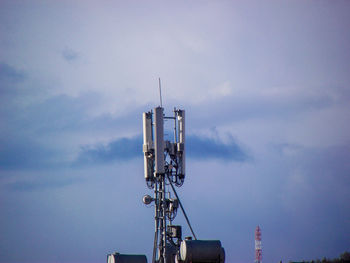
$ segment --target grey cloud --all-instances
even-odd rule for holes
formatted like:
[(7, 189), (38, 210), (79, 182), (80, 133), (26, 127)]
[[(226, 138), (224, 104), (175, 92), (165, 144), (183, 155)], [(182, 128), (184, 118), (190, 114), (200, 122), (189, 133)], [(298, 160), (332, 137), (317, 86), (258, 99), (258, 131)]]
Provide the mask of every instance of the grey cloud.
[(53, 176), (47, 175), (39, 178), (37, 178), (30, 180), (23, 180), (12, 183), (6, 184), (6, 188), (11, 191), (26, 192), (40, 191), (60, 188), (79, 182), (79, 179), (76, 178), (71, 176), (66, 178), (61, 178), (64, 176), (59, 176), (55, 175)]
[(231, 137), (230, 142), (226, 143), (218, 139), (214, 139), (210, 138), (197, 136), (193, 135), (189, 135), (187, 141), (187, 153), (190, 158), (199, 159), (218, 159), (236, 161), (248, 161), (248, 156), (238, 144)]
[(194, 121), (190, 124), (197, 128), (208, 126), (209, 123), (211, 126), (218, 126), (232, 122), (242, 121), (254, 119), (260, 119), (264, 120), (269, 119), (281, 119), (292, 118), (307, 112), (329, 108), (339, 103), (343, 103), (350, 98), (349, 94), (343, 89), (334, 89), (334, 91), (338, 96), (340, 101), (336, 101), (330, 94), (319, 94), (316, 96), (304, 96), (301, 94), (288, 97), (282, 97), (278, 98), (253, 96), (249, 97), (241, 97), (233, 95), (213, 101), (209, 101), (195, 107), (186, 104), (184, 108), (191, 109), (188, 113), (188, 118)]
[[(81, 165), (91, 163), (106, 163), (120, 160), (123, 161), (142, 157), (142, 136), (137, 136), (132, 138), (123, 138), (113, 141), (106, 145), (101, 144), (93, 146), (86, 146), (82, 147), (78, 158), (76, 164)], [(232, 139), (226, 143), (218, 139), (214, 139), (195, 135), (189, 135), (187, 138), (186, 146), (188, 157), (194, 159), (201, 160), (214, 159), (232, 161), (237, 161), (241, 162), (249, 160), (247, 153)]]
[(0, 139), (0, 170), (10, 170), (33, 169), (41, 169), (51, 167), (56, 167), (59, 163), (60, 153), (49, 147), (30, 139), (20, 138), (12, 138), (6, 137)]
[[(83, 94), (75, 98), (64, 95), (53, 96), (43, 100), (35, 100), (30, 104), (25, 106), (15, 103), (19, 93), (15, 92), (7, 95), (8, 99), (0, 104), (0, 114), (3, 125), (0, 130), (1, 135), (0, 140), (0, 169), (4, 170), (35, 169), (41, 169), (51, 167), (65, 167), (69, 166), (69, 161), (66, 153), (73, 152), (78, 148), (81, 143), (76, 141), (76, 138), (87, 136), (92, 137), (107, 134), (112, 130), (117, 130), (122, 133), (126, 131), (133, 130), (140, 126), (141, 112), (144, 111), (143, 107), (138, 107), (124, 115), (116, 117), (111, 114), (102, 114), (95, 116), (90, 116), (87, 110), (99, 106), (101, 102), (101, 98), (98, 94), (92, 93)], [(122, 154), (118, 157), (122, 158)]]
[(313, 176), (315, 179), (323, 174), (334, 174), (338, 176), (344, 176), (345, 179), (350, 172), (350, 164), (348, 160), (350, 156), (350, 144), (329, 146), (324, 148), (313, 148), (287, 143), (283, 143), (281, 144), (276, 144), (272, 145), (271, 149), (288, 160), (290, 163), (290, 167), (304, 167), (302, 168), (310, 172), (310, 174), (314, 174)]
[(65, 48), (62, 52), (61, 54), (64, 60), (69, 61), (67, 62), (71, 62), (79, 58), (79, 54), (75, 51), (69, 48)]
[(140, 127), (141, 113), (145, 110), (145, 106), (137, 106), (132, 110), (121, 116), (115, 116), (109, 113), (98, 114), (97, 116), (92, 116), (88, 113), (91, 109), (98, 108), (103, 102), (103, 97), (95, 93), (86, 93), (76, 97), (72, 97), (65, 95), (59, 95), (50, 97), (46, 99), (30, 105), (24, 109), (16, 107), (16, 111), (13, 110), (7, 114), (6, 119), (11, 125), (13, 129), (24, 126), (26, 127), (27, 132), (32, 132), (38, 135), (45, 134), (53, 134), (71, 132), (77, 132), (81, 133), (88, 132), (91, 136), (91, 132), (103, 133), (103, 131), (112, 130), (124, 131), (124, 129), (130, 130), (132, 128)]
[(142, 157), (142, 138), (139, 136), (132, 138), (122, 138), (109, 143), (108, 145), (85, 146), (82, 148), (77, 161), (77, 164), (98, 163), (104, 163), (113, 161), (118, 160), (127, 160), (138, 157)]
[(21, 71), (5, 63), (0, 63), (0, 81), (3, 82), (3, 81), (10, 82), (16, 82), (21, 81), (25, 79), (25, 74)]
[(14, 95), (16, 95), (20, 93), (21, 90), (23, 95), (23, 90), (19, 88), (27, 78), (27, 76), (24, 71), (22, 71), (8, 64), (0, 62), (0, 95), (1, 93), (0, 99), (1, 103), (0, 105), (0, 109), (9, 103)]

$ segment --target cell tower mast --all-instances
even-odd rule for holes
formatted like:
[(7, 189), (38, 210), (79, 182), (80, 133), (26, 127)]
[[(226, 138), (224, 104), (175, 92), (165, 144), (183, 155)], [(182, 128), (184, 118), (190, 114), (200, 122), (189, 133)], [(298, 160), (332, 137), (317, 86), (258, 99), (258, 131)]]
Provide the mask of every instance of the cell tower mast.
[[(155, 230), (153, 254), (152, 263), (158, 262), (162, 263), (168, 261), (176, 255), (177, 251), (176, 247), (180, 245), (181, 239), (181, 226), (172, 225), (171, 223), (174, 219), (177, 213), (178, 207), (183, 208), (175, 190), (174, 184), (179, 187), (183, 184), (185, 177), (185, 110), (174, 109), (174, 115), (170, 117), (165, 117), (163, 111), (163, 107), (156, 107), (154, 111), (143, 113), (143, 132), (144, 171), (146, 183), (149, 188), (154, 190), (154, 198), (148, 195), (144, 196), (143, 202), (146, 204), (155, 203)], [(164, 141), (164, 119), (174, 120), (174, 137), (173, 142), (168, 141)], [(170, 192), (166, 188), (167, 184), (171, 186), (176, 198), (170, 198)]]
[(261, 237), (261, 230), (259, 226), (257, 226), (255, 230), (255, 263), (262, 263), (262, 254)]
[[(143, 122), (143, 143), (144, 165), (144, 176), (147, 187), (153, 191), (153, 197), (147, 194), (143, 198), (143, 203), (147, 205), (153, 203), (155, 208), (154, 215), (154, 223), (155, 221), (152, 263), (225, 263), (225, 252), (221, 244), (220, 240), (201, 240), (197, 239), (181, 202), (175, 188), (183, 185), (185, 178), (185, 111), (183, 110), (174, 108), (172, 116), (165, 116), (163, 107), (162, 106), (160, 81), (159, 79), (160, 99), (161, 105), (148, 112), (144, 112), (142, 116)], [(128, 254), (121, 254), (117, 252), (107, 255), (107, 263), (147, 263), (147, 257), (144, 255)], [(190, 229), (192, 236), (186, 237), (182, 240), (182, 227), (179, 225), (174, 225), (173, 222), (177, 214), (178, 208), (182, 211), (186, 221)], [(166, 120), (173, 124), (174, 137), (164, 141), (164, 123)]]
[[(154, 196), (145, 195), (143, 199), (144, 204), (149, 204), (154, 202), (155, 212), (154, 216), (155, 222), (155, 229), (153, 249), (152, 263), (173, 263), (177, 262), (190, 263), (198, 263), (202, 262), (213, 263), (224, 263), (225, 259), (225, 253), (219, 240), (198, 240), (194, 232), (184, 209), (175, 188), (183, 185), (185, 178), (185, 110), (173, 108), (173, 116), (165, 116), (163, 106), (155, 108), (151, 111), (143, 113), (143, 136), (144, 170), (145, 180), (148, 188), (154, 190)], [(190, 229), (192, 236), (182, 240), (182, 227), (179, 225), (174, 225), (172, 221), (176, 218), (178, 208), (182, 210), (184, 216)], [(168, 120), (173, 123), (174, 136), (172, 140), (164, 140), (164, 120)]]

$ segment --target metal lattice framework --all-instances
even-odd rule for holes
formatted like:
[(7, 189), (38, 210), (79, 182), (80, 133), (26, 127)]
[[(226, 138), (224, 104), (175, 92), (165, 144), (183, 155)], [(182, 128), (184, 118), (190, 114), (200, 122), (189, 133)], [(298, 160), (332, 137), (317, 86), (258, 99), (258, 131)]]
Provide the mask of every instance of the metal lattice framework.
[(262, 254), (261, 237), (261, 230), (259, 226), (257, 226), (255, 230), (255, 263), (262, 263)]

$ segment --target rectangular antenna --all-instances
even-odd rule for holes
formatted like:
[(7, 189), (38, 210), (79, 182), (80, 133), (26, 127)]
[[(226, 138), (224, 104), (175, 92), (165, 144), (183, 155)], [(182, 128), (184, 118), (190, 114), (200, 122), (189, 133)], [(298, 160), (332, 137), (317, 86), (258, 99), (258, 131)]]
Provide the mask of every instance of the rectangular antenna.
[(153, 145), (152, 120), (152, 112), (144, 112), (143, 115), (143, 142), (144, 162), (144, 173), (146, 181), (148, 181), (152, 179), (154, 175), (153, 174), (154, 169), (153, 166), (153, 158), (151, 154), (151, 153), (153, 149)]
[(183, 177), (185, 176), (185, 110), (181, 110), (179, 109), (177, 113), (178, 127), (179, 138), (179, 142), (177, 143), (178, 149), (177, 148), (178, 152), (179, 156), (178, 155), (179, 161), (179, 175)]
[(162, 109), (162, 100), (161, 87), (161, 80), (159, 77), (159, 87), (160, 101), (160, 106)]
[(163, 109), (162, 107), (158, 107), (154, 109), (155, 120), (154, 118), (155, 124), (155, 134), (154, 132), (155, 138), (155, 173), (158, 174), (163, 174), (165, 173), (164, 164), (165, 166), (164, 155), (164, 128), (163, 113)]

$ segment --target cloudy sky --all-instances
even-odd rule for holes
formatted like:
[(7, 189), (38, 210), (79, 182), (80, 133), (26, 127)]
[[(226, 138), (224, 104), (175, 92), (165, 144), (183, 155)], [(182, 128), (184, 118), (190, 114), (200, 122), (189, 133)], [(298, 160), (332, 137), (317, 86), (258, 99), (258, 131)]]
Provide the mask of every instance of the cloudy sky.
[[(145, 207), (141, 201), (143, 195), (152, 193), (144, 184), (142, 148), (142, 113), (159, 105), (158, 76), (162, 79), (163, 105), (168, 116), (175, 107), (186, 109), (188, 142), (187, 175), (184, 186), (178, 190), (198, 239), (221, 239), (228, 263), (254, 261), (254, 230), (258, 224), (262, 230), (263, 262), (269, 262), (336, 257), (350, 247), (350, 1), (69, 1), (32, 1), (0, 0), (0, 262), (105, 263), (106, 254), (113, 252), (146, 254), (151, 262), (153, 230), (153, 207)], [(179, 214), (175, 222), (184, 225), (184, 218)], [(188, 228), (184, 226), (185, 235), (190, 235)]]

